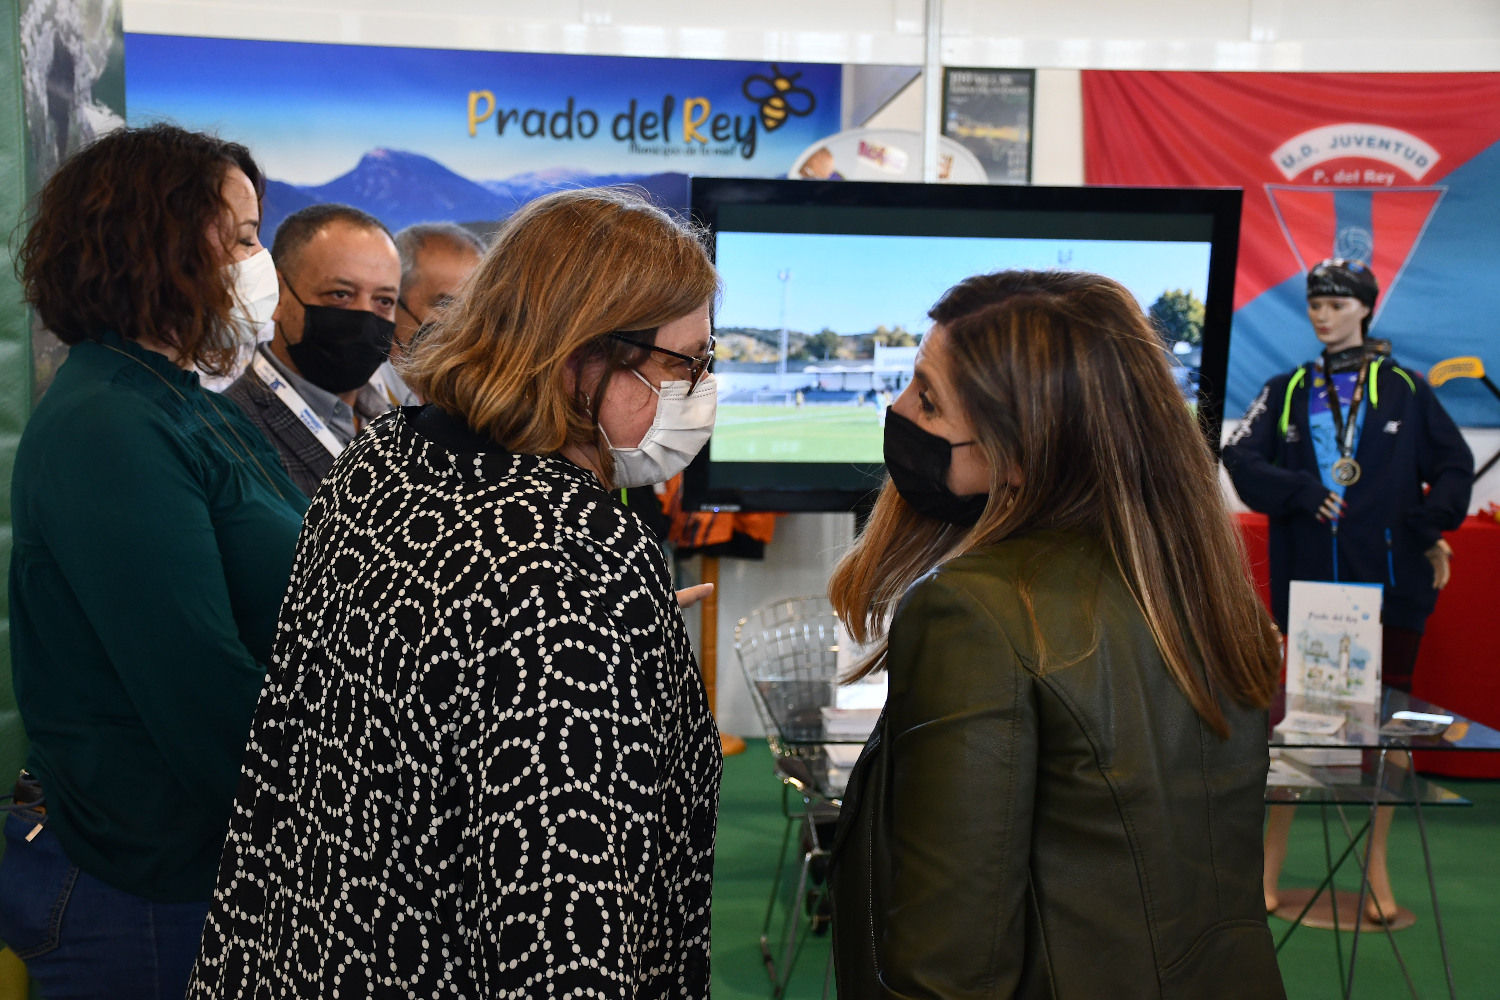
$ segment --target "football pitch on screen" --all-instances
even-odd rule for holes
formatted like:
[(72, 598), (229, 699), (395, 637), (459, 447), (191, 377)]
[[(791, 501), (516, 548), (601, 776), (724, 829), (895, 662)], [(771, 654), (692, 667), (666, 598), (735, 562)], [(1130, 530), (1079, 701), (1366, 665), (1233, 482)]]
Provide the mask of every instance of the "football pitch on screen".
[(883, 434), (876, 408), (871, 405), (777, 405), (721, 404), (718, 409), (711, 456), (715, 462), (819, 462), (880, 464), (883, 460), (882, 450)]

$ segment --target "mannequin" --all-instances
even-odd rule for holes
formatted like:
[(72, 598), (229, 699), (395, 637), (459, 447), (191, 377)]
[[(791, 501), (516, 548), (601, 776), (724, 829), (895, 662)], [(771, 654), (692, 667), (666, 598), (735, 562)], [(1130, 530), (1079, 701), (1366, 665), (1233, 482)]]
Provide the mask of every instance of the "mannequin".
[[(1473, 475), (1472, 454), (1426, 382), (1394, 361), (1389, 342), (1368, 336), (1380, 287), (1367, 265), (1357, 260), (1329, 259), (1314, 267), (1307, 279), (1308, 316), (1322, 350), (1318, 358), (1267, 382), (1224, 450), (1224, 464), (1246, 505), (1271, 517), (1272, 612), (1285, 631), (1289, 583), (1294, 579), (1383, 585), (1383, 683), (1408, 692), (1425, 622), (1450, 574), (1451, 548), (1440, 533), (1457, 527), (1467, 512)], [(1392, 808), (1381, 808), (1372, 831), (1368, 919), (1387, 923), (1397, 910), (1385, 863)], [(1268, 912), (1277, 909), (1279, 876), (1294, 807), (1272, 807), (1267, 829), (1264, 889)]]

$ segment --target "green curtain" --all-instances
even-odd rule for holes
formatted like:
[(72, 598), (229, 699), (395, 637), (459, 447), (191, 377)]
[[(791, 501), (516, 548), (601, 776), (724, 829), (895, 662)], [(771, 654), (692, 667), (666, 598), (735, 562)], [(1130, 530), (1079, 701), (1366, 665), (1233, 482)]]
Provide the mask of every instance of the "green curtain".
[(30, 410), (31, 388), (30, 319), (14, 269), (13, 253), (19, 246), (19, 230), (26, 208), (27, 157), (22, 92), (22, 61), (19, 31), (19, 2), (0, 0), (0, 569), (0, 660), (0, 794), (7, 794), (26, 752), (26, 741), (12, 689), (8, 613), (8, 572), (12, 533), (9, 485), (17, 443)]

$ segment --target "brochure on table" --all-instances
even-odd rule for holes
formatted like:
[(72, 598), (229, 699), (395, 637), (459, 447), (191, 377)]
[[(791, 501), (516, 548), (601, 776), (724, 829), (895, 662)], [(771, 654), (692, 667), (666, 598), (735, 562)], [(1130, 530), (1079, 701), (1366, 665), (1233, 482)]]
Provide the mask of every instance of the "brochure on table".
[(1381, 693), (1381, 585), (1291, 581), (1289, 597), (1287, 660), (1287, 693), (1336, 701), (1377, 704)]

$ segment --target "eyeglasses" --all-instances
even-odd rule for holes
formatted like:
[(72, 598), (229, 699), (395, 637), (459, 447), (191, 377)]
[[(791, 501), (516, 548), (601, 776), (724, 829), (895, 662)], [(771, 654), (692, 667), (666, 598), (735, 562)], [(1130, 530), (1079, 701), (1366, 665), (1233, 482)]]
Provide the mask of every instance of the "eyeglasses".
[(435, 313), (448, 307), (454, 300), (452, 295), (443, 294), (438, 296), (429, 309), (427, 318), (418, 317), (402, 297), (398, 296), (396, 302), (398, 307), (404, 311), (420, 326), (426, 325), (433, 318)]
[[(705, 352), (697, 357), (648, 344), (642, 343), (627, 336), (623, 332), (616, 331), (608, 334), (610, 338), (640, 349), (670, 356), (685, 365), (689, 374), (690, 392), (694, 389), (705, 373), (711, 372), (713, 367), (716, 337), (710, 336)], [(654, 329), (646, 331), (629, 331), (636, 333), (654, 333)]]

